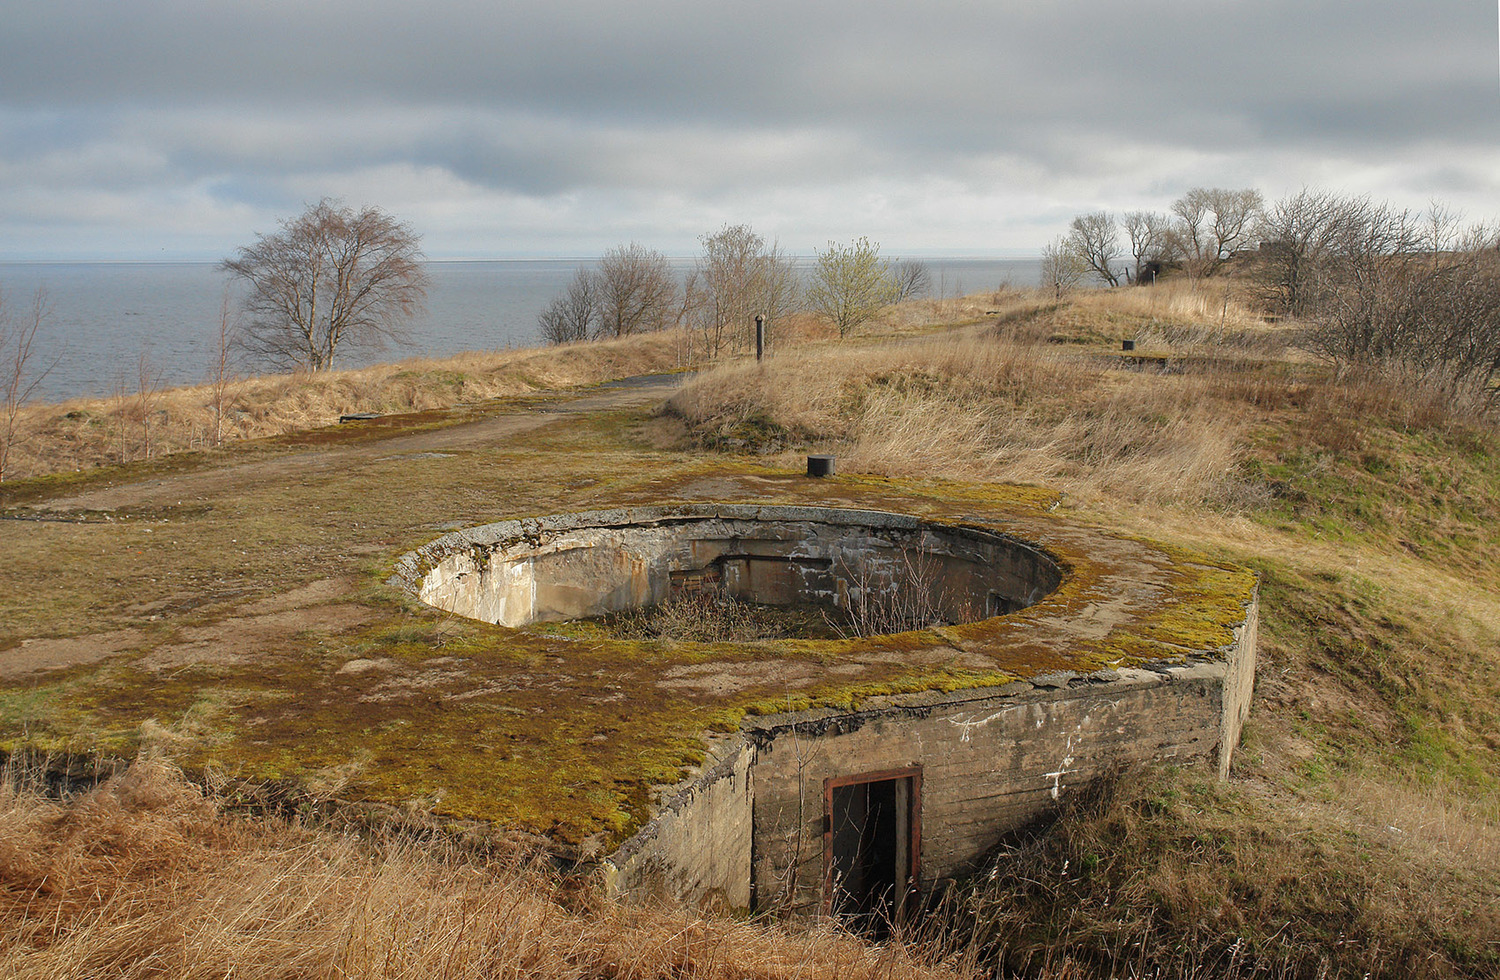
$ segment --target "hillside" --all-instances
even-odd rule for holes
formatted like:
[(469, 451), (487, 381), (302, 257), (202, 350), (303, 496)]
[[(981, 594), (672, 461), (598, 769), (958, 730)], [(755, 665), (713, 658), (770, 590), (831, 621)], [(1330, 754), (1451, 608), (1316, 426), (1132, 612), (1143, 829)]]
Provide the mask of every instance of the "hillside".
[[(17, 976), (63, 976), (80, 964), (175, 958), (175, 973), (494, 975), (507, 969), (556, 976), (909, 975), (911, 955), (939, 970), (1001, 969), (1055, 975), (1488, 977), (1500, 971), (1500, 437), (1494, 421), (1407, 379), (1336, 372), (1298, 350), (1296, 323), (1271, 324), (1219, 297), (1165, 287), (1080, 294), (1060, 302), (1020, 292), (900, 306), (870, 331), (840, 343), (805, 328), (767, 363), (727, 362), (674, 387), (514, 397), (558, 379), (589, 381), (674, 367), (670, 336), (514, 355), (503, 368), (471, 359), (316, 380), (324, 399), (311, 411), (298, 381), (246, 382), (242, 395), (284, 430), (273, 438), (0, 485), (1, 533), (0, 738), (8, 751), (66, 753), (77, 776), (96, 758), (150, 750), (190, 764), (251, 718), (274, 719), (270, 663), (283, 678), (335, 658), (387, 659), (441, 675), (439, 660), (496, 649), (482, 631), (398, 604), (380, 590), (391, 557), (450, 526), (631, 498), (684, 479), (795, 474), (806, 452), (835, 452), (847, 494), (867, 484), (916, 502), (1006, 492), (995, 484), (1033, 484), (1061, 491), (1067, 517), (1249, 566), (1261, 575), (1261, 660), (1254, 709), (1229, 783), (1192, 769), (1131, 774), (1067, 805), (1055, 825), (1002, 843), (992, 870), (956, 888), (909, 953), (670, 913), (627, 913), (538, 877), (494, 891), (454, 891), (451, 868), (496, 870), (494, 846), (474, 843), (474, 828), (424, 824), (422, 794), (388, 784), (388, 830), (364, 850), (322, 826), (286, 827), (270, 811), (344, 813), (323, 802), (369, 774), (327, 767), (311, 782), (272, 753), (253, 760), (254, 781), (221, 780), (208, 802), (159, 768), (66, 808), (14, 789), (2, 801), (3, 947)], [(672, 773), (715, 719), (661, 706), (669, 744), (653, 765)], [(422, 409), (367, 425), (302, 430), (296, 421), (369, 409)], [(279, 869), (250, 896), (212, 867), (238, 861)], [(42, 434), (103, 417), (103, 409), (34, 410)], [(313, 722), (287, 734), (323, 747), (349, 735)], [(349, 893), (372, 912), (364, 919), (330, 915), (331, 896)], [(259, 836), (226, 811), (247, 800), (271, 829)], [(507, 923), (523, 894), (549, 931)], [(413, 952), (408, 963), (376, 957), (366, 937)], [(423, 911), (407, 933), (392, 920), (395, 901)], [(617, 787), (583, 806), (615, 807), (639, 788)], [(205, 907), (230, 928), (200, 943)], [(268, 958), (257, 936), (308, 957)], [(502, 963), (479, 949), (541, 950)], [(171, 396), (195, 404), (201, 442), (203, 390)], [(391, 878), (431, 883), (398, 892)]]

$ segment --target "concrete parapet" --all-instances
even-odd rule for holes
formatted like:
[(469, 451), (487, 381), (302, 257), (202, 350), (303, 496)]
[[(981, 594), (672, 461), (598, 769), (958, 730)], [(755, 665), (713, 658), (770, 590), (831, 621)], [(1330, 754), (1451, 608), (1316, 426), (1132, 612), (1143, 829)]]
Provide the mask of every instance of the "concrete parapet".
[[(1041, 514), (920, 518), (880, 511), (780, 505), (695, 503), (639, 507), (508, 521), (450, 534), (403, 558), (391, 582), (439, 607), (509, 626), (623, 610), (659, 602), (679, 583), (712, 567), (726, 588), (754, 601), (844, 603), (857, 588), (946, 588), (968, 602), (939, 601), (946, 626), (839, 641), (799, 641), (798, 651), (821, 656), (826, 677), (849, 678), (845, 695), (813, 693), (748, 704), (738, 732), (714, 738), (706, 763), (680, 784), (658, 794), (648, 819), (602, 863), (609, 889), (616, 895), (810, 913), (871, 914), (871, 903), (900, 903), (975, 864), (1004, 834), (1043, 816), (1066, 793), (1121, 765), (1204, 761), (1227, 777), (1253, 688), (1258, 611), (1255, 577), (1243, 569)], [(755, 643), (732, 656), (703, 650), (692, 670), (722, 670), (725, 684), (745, 683)], [(896, 663), (910, 679), (872, 684), (857, 681)], [(931, 582), (891, 571), (912, 564), (914, 556), (935, 567)], [(847, 572), (860, 565), (878, 570), (865, 579)], [(768, 663), (785, 650), (766, 648)]]

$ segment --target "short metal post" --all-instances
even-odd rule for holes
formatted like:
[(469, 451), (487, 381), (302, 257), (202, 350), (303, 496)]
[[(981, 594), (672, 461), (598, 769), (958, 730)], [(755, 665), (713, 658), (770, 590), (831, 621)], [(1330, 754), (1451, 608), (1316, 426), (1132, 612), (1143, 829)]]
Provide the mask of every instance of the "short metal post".
[(756, 351), (757, 362), (761, 360), (763, 356), (764, 346), (764, 315), (756, 314), (755, 319)]

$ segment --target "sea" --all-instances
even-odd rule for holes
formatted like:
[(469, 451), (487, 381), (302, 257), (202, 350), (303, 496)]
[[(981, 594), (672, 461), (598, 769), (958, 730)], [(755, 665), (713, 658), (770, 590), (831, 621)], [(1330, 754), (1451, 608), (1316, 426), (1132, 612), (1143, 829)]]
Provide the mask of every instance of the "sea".
[[(38, 288), (43, 291), (47, 311), (28, 365), (33, 376), (45, 372), (33, 395), (37, 401), (58, 402), (80, 397), (101, 397), (137, 387), (142, 365), (165, 387), (203, 383), (212, 373), (226, 294), (232, 307), (238, 296), (225, 273), (213, 262), (0, 262), (0, 303), (11, 318), (28, 315)], [(441, 357), (467, 351), (539, 346), (538, 315), (549, 301), (561, 294), (584, 260), (539, 259), (531, 260), (439, 261), (427, 264), (431, 282), (425, 310), (409, 327), (412, 345), (341, 357), (338, 366), (351, 367), (415, 357)], [(1002, 285), (1033, 286), (1041, 269), (1038, 259), (922, 258), (931, 273), (931, 296), (947, 298), (996, 289)], [(693, 259), (672, 260), (675, 267), (685, 274)], [(261, 367), (251, 363), (238, 365), (241, 372), (252, 373)], [(798, 267), (810, 269), (811, 259), (801, 259)]]

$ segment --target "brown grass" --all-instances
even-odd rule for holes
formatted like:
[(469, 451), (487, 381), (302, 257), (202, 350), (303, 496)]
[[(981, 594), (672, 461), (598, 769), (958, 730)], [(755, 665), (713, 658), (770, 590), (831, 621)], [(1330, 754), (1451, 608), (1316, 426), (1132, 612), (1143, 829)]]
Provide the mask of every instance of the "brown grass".
[(1144, 319), (1148, 326), (1153, 323), (1174, 324), (1193, 324), (1226, 331), (1263, 329), (1263, 317), (1253, 309), (1233, 280), (1221, 279), (1193, 281), (1168, 280), (1150, 288), (1082, 290), (1070, 295), (1070, 302), (1080, 309)]
[(1211, 372), (1147, 378), (994, 328), (970, 330), (902, 344), (826, 348), (797, 358), (781, 358), (765, 365), (732, 365), (716, 368), (688, 385), (669, 406), (687, 420), (697, 439), (710, 446), (778, 451), (807, 448), (836, 452), (841, 471), (897, 476), (934, 475), (959, 479), (1051, 484), (1086, 497), (1125, 492), (1149, 500), (1219, 499), (1233, 491), (1233, 472), (1247, 412), (1215, 406), (1212, 394), (1221, 381)]
[[(802, 450), (835, 450), (841, 471), (1049, 483), (1064, 488), (1094, 521), (1252, 564), (1263, 574), (1261, 656), (1256, 705), (1228, 788), (1191, 773), (1140, 776), (1070, 808), (1050, 833), (1010, 841), (992, 870), (957, 893), (932, 960), (1048, 977), (1491, 977), (1500, 975), (1500, 751), (1495, 647), (1500, 629), (1500, 459), (1493, 417), (1418, 376), (1336, 374), (1287, 347), (1297, 325), (1269, 325), (1205, 288), (1164, 287), (1079, 294), (1064, 304), (1017, 292), (897, 307), (856, 341), (836, 343), (812, 320), (785, 330), (771, 362), (715, 367), (673, 400), (696, 445), (795, 465)], [(66, 806), (17, 792), (0, 801), (0, 974), (23, 976), (331, 975), (722, 976), (928, 975), (900, 948), (870, 948), (835, 932), (799, 933), (597, 903), (513, 862), (379, 838), (373, 844), (276, 823), (251, 825), (225, 816), (185, 785), (148, 774)], [(445, 370), (524, 386), (647, 370), (678, 355), (645, 338), (639, 363), (599, 345), (497, 356), (511, 361), (373, 368), (362, 401), (346, 402), (335, 378), (257, 380), (269, 431), (369, 407), (443, 397)], [(1119, 356), (1119, 338), (1134, 337), (1147, 357), (1132, 370)]]
[(873, 947), (830, 928), (793, 931), (764, 924), (607, 904), (514, 857), (482, 859), (381, 834), (372, 840), (270, 820), (247, 821), (220, 813), (214, 802), (163, 765), (146, 760), (97, 790), (68, 803), (55, 802), (8, 780), (0, 791), (0, 974), (19, 980), (89, 977), (146, 978), (568, 978), (833, 978), (954, 978), (955, 972), (920, 964), (900, 946)]
[(1017, 836), (998, 852), (989, 869), (950, 895), (944, 907), (942, 943), (1018, 976), (1070, 962), (1084, 976), (1348, 978), (1476, 978), (1492, 976), (1500, 955), (1484, 938), (1500, 936), (1496, 849), (1485, 837), (1494, 827), (1482, 818), (1427, 803), (1418, 808), (1433, 818), (1442, 809), (1449, 837), (1440, 843), (1430, 836), (1421, 855), (1394, 825), (1373, 825), (1363, 805), (1378, 800), (1380, 818), (1393, 813), (1386, 790), (1301, 814), (1217, 785), (1194, 773), (1129, 773), (1072, 798), (1048, 833)]
[[(418, 412), (553, 389), (583, 386), (627, 376), (679, 370), (687, 349), (681, 331), (668, 331), (619, 339), (516, 351), (470, 352), (439, 360), (416, 359), (358, 369), (240, 378), (228, 384), (222, 439), (227, 441), (278, 435), (336, 423), (341, 414)], [(125, 389), (112, 398), (76, 400), (57, 405), (34, 404), (23, 409), (8, 478), (46, 475), (144, 458), (148, 448), (143, 433), (149, 432), (151, 456), (212, 447), (216, 430), (212, 384), (160, 391), (150, 401), (144, 417), (138, 392)]]

